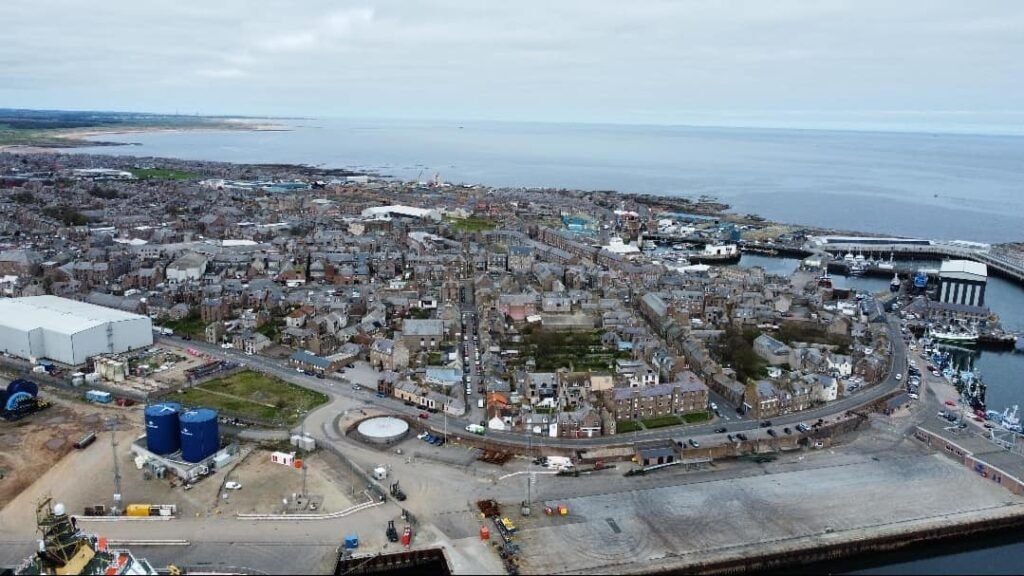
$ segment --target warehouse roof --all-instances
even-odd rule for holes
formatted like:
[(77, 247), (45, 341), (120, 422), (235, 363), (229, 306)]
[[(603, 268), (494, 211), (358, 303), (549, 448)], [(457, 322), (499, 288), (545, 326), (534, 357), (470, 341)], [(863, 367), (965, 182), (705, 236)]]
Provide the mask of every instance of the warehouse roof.
[(0, 325), (24, 331), (28, 331), (40, 328), (63, 334), (73, 334), (112, 322), (142, 319), (147, 317), (110, 308), (58, 297), (46, 295), (40, 296), (5, 299), (0, 299)]
[(964, 274), (987, 277), (987, 268), (986, 264), (967, 260), (947, 260), (942, 262), (940, 269), (940, 275), (955, 274)]

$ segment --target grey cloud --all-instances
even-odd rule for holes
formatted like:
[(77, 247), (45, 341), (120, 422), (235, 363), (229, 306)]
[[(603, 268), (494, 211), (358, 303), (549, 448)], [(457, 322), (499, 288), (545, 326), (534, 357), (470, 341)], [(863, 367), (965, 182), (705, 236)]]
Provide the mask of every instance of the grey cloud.
[(858, 117), (856, 111), (915, 110), (1019, 111), (1024, 51), (1024, 2), (995, 0), (978, 5), (960, 0), (794, 0), (650, 1), (592, 0), (473, 2), (462, 0), (399, 1), (167, 0), (140, 2), (133, 0), (5, 0), (0, 6), (6, 36), (0, 46), (0, 67), (6, 80), (0, 88), (0, 106), (30, 106), (37, 102), (71, 108), (87, 106), (138, 110), (173, 109), (178, 101), (202, 112), (304, 115), (367, 115), (675, 123), (739, 111), (744, 118), (758, 116), (789, 120), (788, 110), (807, 109)]

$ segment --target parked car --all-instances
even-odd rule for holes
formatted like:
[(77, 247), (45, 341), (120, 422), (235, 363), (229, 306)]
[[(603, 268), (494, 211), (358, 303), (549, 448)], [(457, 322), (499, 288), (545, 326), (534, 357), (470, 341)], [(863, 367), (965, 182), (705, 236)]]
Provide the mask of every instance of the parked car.
[(242, 488), (242, 486), (239, 482), (233, 481), (229, 481), (224, 484), (225, 489), (230, 490), (238, 490)]
[(747, 440), (747, 436), (743, 433), (737, 433), (735, 437), (742, 441), (746, 441)]
[(427, 419), (429, 418), (429, 414), (426, 412), (420, 412), (418, 415), (419, 418), (423, 419)]
[(696, 441), (693, 439), (689, 439), (688, 441), (690, 445), (694, 448), (699, 448), (700, 446), (700, 444)]
[(770, 420), (766, 420), (760, 423), (760, 427), (765, 428), (771, 427), (772, 423)]
[(792, 434), (792, 430), (789, 427), (785, 427), (783, 430), (784, 433), (788, 435)]
[(774, 429), (769, 428), (767, 431), (768, 435), (776, 438), (777, 434), (774, 430)]
[(732, 433), (727, 435), (727, 439), (729, 442), (733, 442), (734, 440)]

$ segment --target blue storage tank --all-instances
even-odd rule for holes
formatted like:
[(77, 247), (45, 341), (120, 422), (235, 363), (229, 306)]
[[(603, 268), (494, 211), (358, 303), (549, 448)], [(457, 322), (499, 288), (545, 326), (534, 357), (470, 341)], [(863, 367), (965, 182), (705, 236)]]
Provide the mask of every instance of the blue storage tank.
[(15, 379), (8, 384), (7, 391), (7, 396), (12, 396), (18, 392), (24, 392), (33, 397), (37, 396), (38, 392), (38, 388), (37, 384), (31, 381), (23, 379)]
[(216, 411), (206, 408), (201, 408), (184, 412), (180, 415), (181, 443), (182, 458), (188, 462), (198, 462), (216, 453), (219, 447), (218, 415)]
[(146, 444), (149, 451), (161, 455), (171, 454), (179, 450), (181, 441), (180, 436), (179, 416), (181, 411), (181, 405), (173, 402), (151, 404), (145, 408)]

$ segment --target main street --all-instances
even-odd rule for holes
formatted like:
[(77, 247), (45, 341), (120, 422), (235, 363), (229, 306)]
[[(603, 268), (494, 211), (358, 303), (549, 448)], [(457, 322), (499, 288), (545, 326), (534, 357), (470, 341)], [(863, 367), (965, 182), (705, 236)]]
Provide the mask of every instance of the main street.
[[(329, 378), (321, 379), (299, 373), (283, 362), (255, 355), (249, 356), (232, 349), (224, 349), (211, 344), (193, 341), (186, 344), (210, 355), (243, 363), (248, 367), (279, 377), (289, 382), (328, 394), (333, 402), (315, 412), (350, 410), (368, 405), (415, 419), (422, 410), (417, 407), (410, 407), (391, 397), (383, 398), (376, 397), (371, 389), (354, 390), (348, 381)], [(535, 435), (531, 440), (527, 434), (488, 430), (486, 436), (489, 441), (519, 447), (529, 446), (585, 449), (626, 444), (636, 441), (651, 441), (695, 438), (708, 442), (725, 441), (724, 434), (716, 434), (713, 430), (726, 425), (729, 433), (745, 432), (751, 440), (771, 438), (757, 420), (729, 420), (689, 426), (661, 428), (620, 435), (591, 438), (553, 438)], [(903, 373), (907, 364), (906, 346), (901, 333), (898, 319), (890, 316), (888, 320), (889, 339), (892, 350), (887, 377), (880, 383), (820, 407), (772, 418), (773, 429), (804, 422), (814, 423), (818, 418), (827, 420), (872, 403), (899, 388), (902, 384), (895, 375)], [(439, 422), (440, 418), (430, 418), (429, 425), (435, 432), (443, 433), (445, 426), (449, 436), (471, 436), (464, 428), (473, 422), (466, 418), (447, 416), (446, 426)], [(158, 339), (179, 346), (185, 344), (179, 340), (162, 337)], [(467, 401), (467, 414), (473, 413)]]

